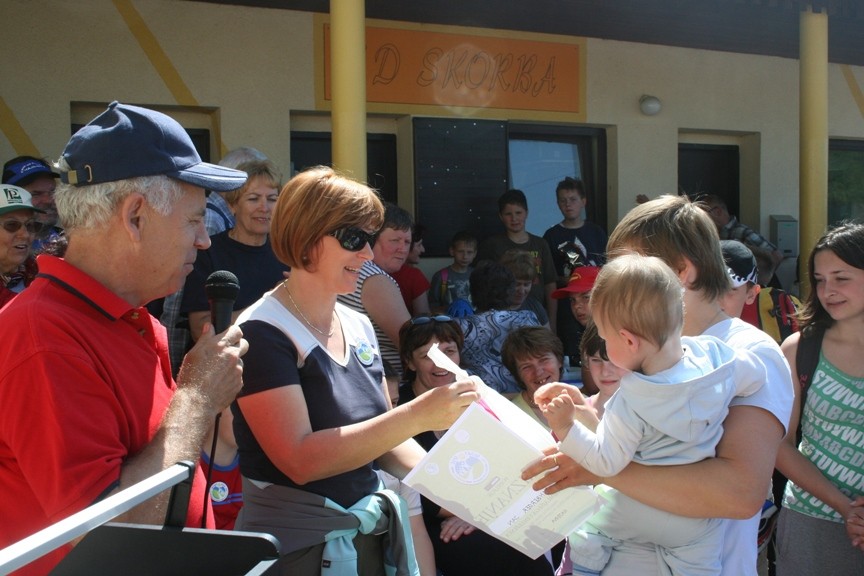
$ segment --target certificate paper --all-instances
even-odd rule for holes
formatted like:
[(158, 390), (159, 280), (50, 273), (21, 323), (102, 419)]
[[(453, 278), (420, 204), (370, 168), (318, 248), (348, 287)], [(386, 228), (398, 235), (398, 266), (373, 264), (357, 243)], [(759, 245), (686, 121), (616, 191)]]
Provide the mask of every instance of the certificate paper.
[(441, 438), (423, 460), (405, 477), (404, 482), (439, 505), (532, 558), (537, 558), (562, 540), (599, 509), (602, 499), (591, 487), (575, 487), (550, 495), (532, 490), (530, 481), (522, 481), (521, 476), (522, 469), (543, 455), (542, 449), (556, 445), (551, 434), (507, 399), (483, 385), (482, 401), (473, 403)]

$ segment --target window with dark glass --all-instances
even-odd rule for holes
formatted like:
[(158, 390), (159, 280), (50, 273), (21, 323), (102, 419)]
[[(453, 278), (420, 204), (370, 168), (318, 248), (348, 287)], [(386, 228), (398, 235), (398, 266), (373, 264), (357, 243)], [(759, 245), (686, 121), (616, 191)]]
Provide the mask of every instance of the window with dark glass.
[(497, 198), (509, 188), (518, 188), (526, 194), (529, 206), (528, 231), (538, 235), (562, 219), (556, 203), (555, 190), (557, 183), (567, 177), (580, 178), (585, 182), (588, 195), (587, 218), (606, 228), (605, 132), (600, 129), (467, 119), (414, 118), (415, 185), (417, 220), (425, 226), (424, 244), (427, 256), (447, 256), (450, 238), (459, 230), (469, 229), (480, 239), (503, 232), (498, 216)]

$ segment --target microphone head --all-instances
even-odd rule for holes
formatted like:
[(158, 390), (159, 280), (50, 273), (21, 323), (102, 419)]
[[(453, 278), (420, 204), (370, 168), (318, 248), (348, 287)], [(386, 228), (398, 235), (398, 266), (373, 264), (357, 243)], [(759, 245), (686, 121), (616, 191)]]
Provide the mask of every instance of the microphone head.
[(236, 300), (240, 290), (239, 282), (235, 274), (226, 270), (217, 270), (210, 274), (205, 283), (205, 290), (208, 300)]

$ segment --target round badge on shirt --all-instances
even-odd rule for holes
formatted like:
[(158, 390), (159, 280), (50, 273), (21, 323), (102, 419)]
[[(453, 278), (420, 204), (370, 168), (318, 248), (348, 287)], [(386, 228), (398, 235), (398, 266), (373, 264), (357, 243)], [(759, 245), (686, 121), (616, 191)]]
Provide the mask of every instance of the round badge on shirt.
[(365, 366), (371, 366), (374, 360), (374, 353), (372, 348), (368, 342), (359, 341), (355, 349), (355, 354), (358, 360)]
[(212, 484), (210, 490), (210, 497), (213, 502), (221, 502), (225, 500), (229, 495), (229, 491), (228, 486), (224, 483), (226, 482), (218, 481)]

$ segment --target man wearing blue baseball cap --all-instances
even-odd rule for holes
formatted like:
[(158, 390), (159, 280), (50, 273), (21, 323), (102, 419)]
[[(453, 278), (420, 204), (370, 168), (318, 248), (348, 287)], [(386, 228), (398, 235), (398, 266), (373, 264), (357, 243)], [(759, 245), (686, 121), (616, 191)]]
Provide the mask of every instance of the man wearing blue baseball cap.
[[(5, 412), (0, 427), (0, 514), (4, 527), (0, 532), (0, 549), (181, 460), (197, 461), (205, 435), (219, 412), (229, 405), (242, 385), (242, 355), (248, 347), (237, 326), (217, 335), (210, 325), (187, 356), (175, 382), (172, 378), (164, 327), (148, 314), (144, 304), (180, 289), (199, 251), (211, 243), (204, 228), (205, 190), (227, 191), (242, 186), (247, 176), (242, 172), (202, 162), (184, 129), (166, 114), (115, 102), (70, 139), (57, 165), (61, 180), (54, 199), (69, 242), (64, 258), (38, 256), (39, 276), (0, 313), (0, 323), (9, 337), (0, 344), (0, 404)], [(169, 495), (161, 494), (123, 516), (121, 521), (162, 525)], [(205, 509), (203, 475), (197, 469), (188, 514), (188, 525), (200, 526)], [(69, 551), (67, 546), (22, 568), (22, 573), (45, 574)]]

